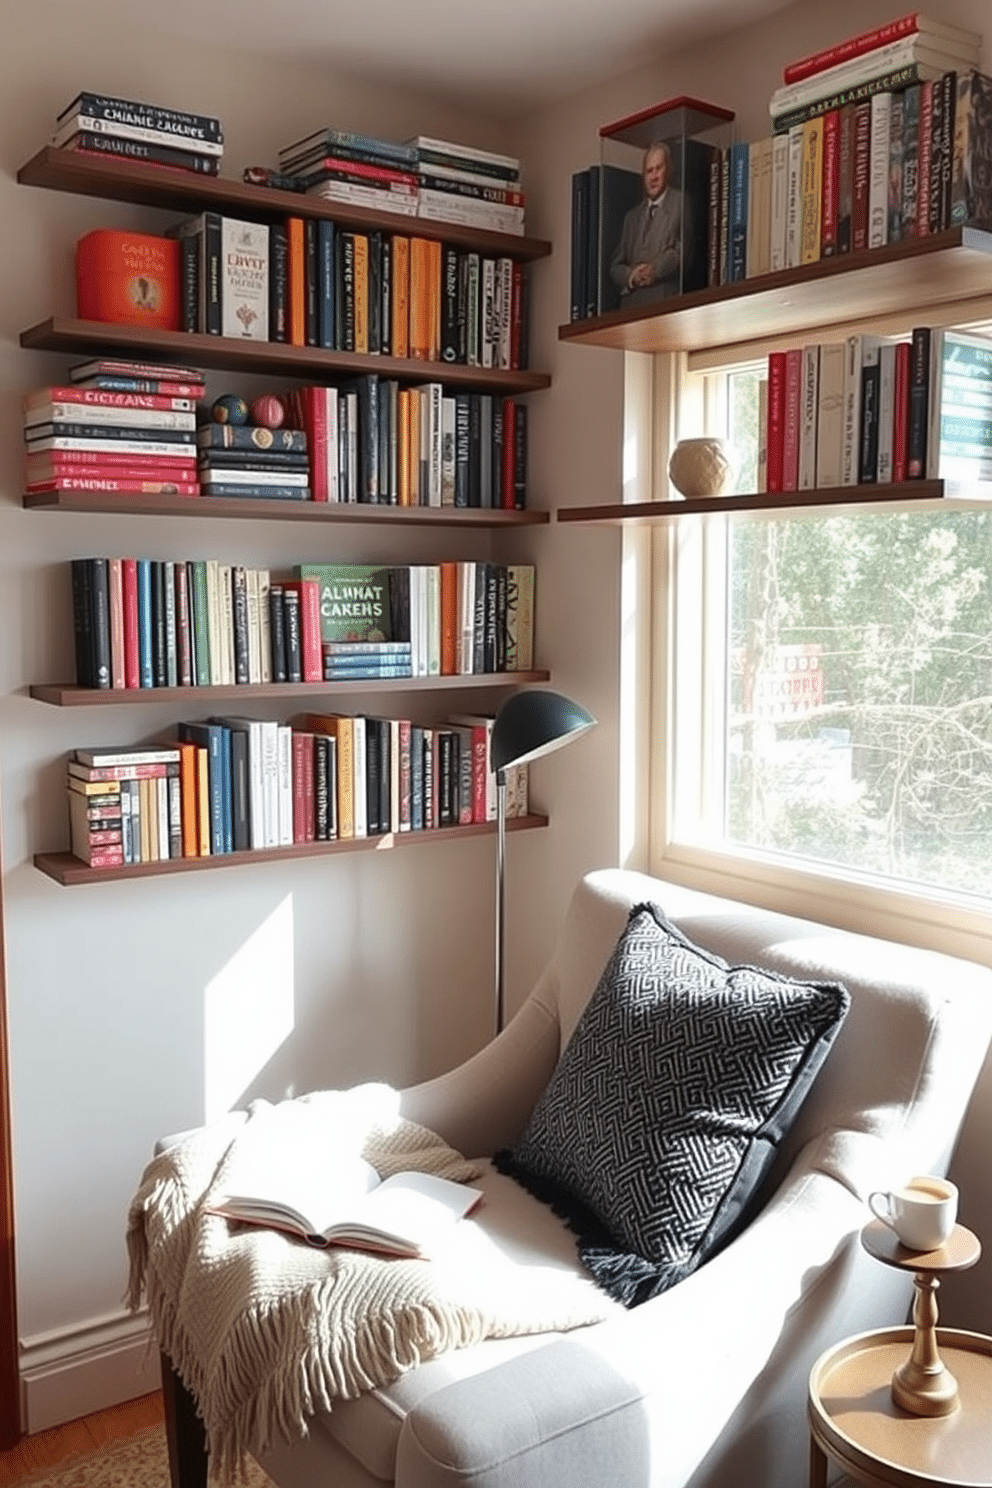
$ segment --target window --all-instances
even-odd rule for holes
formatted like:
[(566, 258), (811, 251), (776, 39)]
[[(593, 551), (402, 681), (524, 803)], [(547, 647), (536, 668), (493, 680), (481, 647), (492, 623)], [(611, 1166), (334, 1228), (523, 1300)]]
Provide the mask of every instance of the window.
[[(666, 614), (671, 684), (666, 854), (692, 849), (924, 894), (992, 901), (992, 510), (861, 508), (842, 512), (698, 519), (665, 531), (671, 577)], [(763, 368), (756, 366), (689, 379), (690, 406), (706, 408), (706, 428), (725, 428), (743, 455), (739, 490), (756, 490), (758, 381)]]

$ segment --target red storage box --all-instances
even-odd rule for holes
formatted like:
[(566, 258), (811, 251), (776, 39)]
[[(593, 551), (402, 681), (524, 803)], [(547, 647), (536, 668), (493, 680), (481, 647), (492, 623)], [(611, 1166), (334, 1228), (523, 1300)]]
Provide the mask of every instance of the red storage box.
[(171, 330), (181, 330), (180, 311), (180, 246), (177, 240), (138, 232), (100, 229), (87, 234), (76, 245), (77, 310), (79, 318)]

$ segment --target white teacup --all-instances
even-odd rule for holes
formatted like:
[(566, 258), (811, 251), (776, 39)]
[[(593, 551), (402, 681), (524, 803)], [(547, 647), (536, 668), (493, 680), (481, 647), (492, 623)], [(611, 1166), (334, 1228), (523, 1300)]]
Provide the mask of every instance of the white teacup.
[(940, 1247), (949, 1237), (956, 1222), (958, 1195), (957, 1187), (947, 1179), (931, 1175), (920, 1175), (909, 1178), (901, 1187), (888, 1191), (874, 1191), (869, 1196), (868, 1203), (874, 1215), (892, 1228), (903, 1245), (915, 1251), (932, 1251)]

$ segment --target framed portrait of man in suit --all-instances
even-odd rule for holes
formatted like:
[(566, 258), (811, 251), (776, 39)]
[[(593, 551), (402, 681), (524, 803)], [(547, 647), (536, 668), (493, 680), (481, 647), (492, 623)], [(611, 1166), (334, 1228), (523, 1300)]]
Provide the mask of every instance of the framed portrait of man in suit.
[(601, 128), (602, 156), (599, 178), (599, 313), (636, 308), (707, 286), (707, 252), (710, 230), (710, 181), (712, 164), (729, 142), (733, 112), (681, 97)]

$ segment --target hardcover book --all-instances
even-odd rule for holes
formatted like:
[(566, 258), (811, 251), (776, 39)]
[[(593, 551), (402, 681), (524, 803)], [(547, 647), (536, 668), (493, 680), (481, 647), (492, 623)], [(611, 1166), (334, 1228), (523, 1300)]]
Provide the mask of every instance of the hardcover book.
[(269, 283), (269, 226), (225, 217), (221, 224), (221, 333), (227, 337), (265, 341), (269, 339), (270, 292)]

